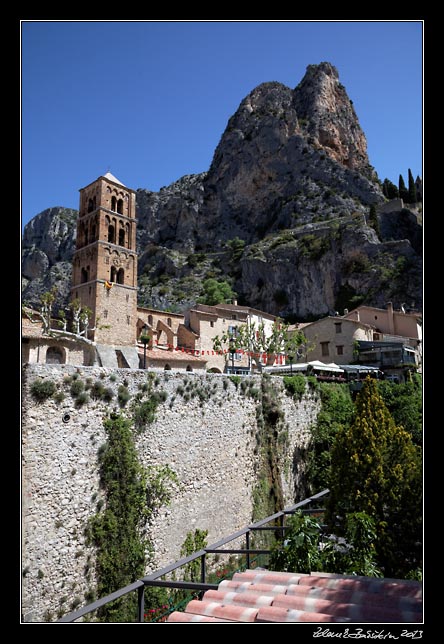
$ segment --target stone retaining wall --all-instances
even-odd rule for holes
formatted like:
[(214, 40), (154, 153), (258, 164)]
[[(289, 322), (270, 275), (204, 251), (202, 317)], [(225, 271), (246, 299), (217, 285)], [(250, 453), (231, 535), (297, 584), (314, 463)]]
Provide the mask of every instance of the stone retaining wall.
[[(197, 528), (208, 531), (209, 544), (251, 523), (253, 506), (252, 492), (256, 484), (260, 453), (257, 447), (256, 409), (259, 399), (244, 393), (226, 376), (218, 374), (191, 374), (91, 367), (78, 368), (68, 365), (28, 365), (23, 368), (22, 473), (22, 612), (26, 621), (40, 621), (58, 616), (90, 601), (95, 588), (95, 548), (85, 546), (84, 530), (89, 518), (95, 513), (102, 497), (99, 482), (97, 450), (106, 440), (102, 419), (113, 409), (120, 410), (116, 396), (119, 385), (127, 386), (130, 399), (122, 411), (130, 417), (131, 402), (149, 377), (154, 378), (154, 390), (166, 392), (166, 399), (158, 407), (155, 421), (137, 437), (137, 448), (143, 466), (168, 464), (177, 473), (179, 484), (175, 487), (171, 505), (161, 508), (150, 525), (150, 536), (154, 544), (154, 560), (147, 573), (179, 558), (181, 546), (188, 532)], [(304, 490), (297, 494), (303, 465), (294, 462), (300, 450), (306, 446), (319, 408), (318, 399), (308, 393), (298, 405), (286, 395), (280, 378), (274, 378), (276, 392), (288, 426), (288, 437), (281, 472), (285, 501), (289, 504), (304, 497)], [(68, 380), (74, 374), (89, 388), (98, 380), (116, 393), (111, 402), (91, 399), (79, 406), (72, 396)], [(58, 402), (53, 398), (37, 403), (31, 393), (32, 383), (39, 378), (52, 380), (66, 397)], [(260, 376), (254, 376), (251, 385), (260, 389)]]

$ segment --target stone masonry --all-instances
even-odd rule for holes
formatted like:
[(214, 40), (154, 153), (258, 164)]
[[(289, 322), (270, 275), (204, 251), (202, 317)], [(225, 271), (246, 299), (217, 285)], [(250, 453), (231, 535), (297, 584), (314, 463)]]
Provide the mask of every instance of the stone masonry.
[[(114, 409), (120, 410), (116, 394), (110, 403), (91, 398), (80, 407), (71, 395), (68, 378), (74, 374), (90, 388), (97, 380), (117, 393), (118, 386), (125, 383), (132, 398), (149, 377), (148, 371), (62, 365), (28, 365), (24, 367), (23, 383), (22, 456), (22, 611), (24, 621), (41, 621), (52, 619), (89, 602), (95, 587), (95, 548), (86, 546), (84, 531), (88, 520), (96, 511), (103, 495), (99, 487), (97, 450), (106, 440), (102, 419)], [(253, 507), (252, 493), (256, 484), (260, 450), (255, 449), (257, 399), (243, 394), (228, 377), (220, 374), (173, 373), (160, 371), (155, 374), (155, 388), (167, 394), (166, 400), (159, 405), (155, 420), (137, 439), (138, 452), (143, 466), (169, 465), (176, 473), (180, 482), (175, 487), (171, 504), (161, 508), (149, 526), (149, 533), (154, 545), (154, 559), (147, 573), (180, 558), (180, 549), (188, 532), (197, 528), (208, 531), (209, 544), (251, 523)], [(298, 495), (298, 472), (294, 478), (293, 458), (307, 443), (320, 406), (317, 398), (308, 393), (298, 405), (286, 395), (279, 377), (274, 382), (288, 428), (288, 438), (281, 473), (286, 504), (302, 499), (303, 491)], [(32, 382), (41, 378), (53, 381), (65, 396), (60, 403), (51, 398), (37, 403), (31, 393)], [(194, 391), (207, 391), (208, 397), (202, 403)], [(130, 416), (131, 397), (122, 413)], [(254, 376), (254, 386), (260, 388), (260, 377)]]

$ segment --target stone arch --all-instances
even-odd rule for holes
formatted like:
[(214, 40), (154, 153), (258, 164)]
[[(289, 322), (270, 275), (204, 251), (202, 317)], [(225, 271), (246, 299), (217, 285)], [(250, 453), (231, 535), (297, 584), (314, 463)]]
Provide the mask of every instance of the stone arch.
[(112, 195), (111, 200), (111, 210), (115, 212), (117, 211), (117, 199), (115, 195)]
[(217, 367), (213, 367), (208, 370), (208, 373), (222, 373), (221, 369), (220, 369)]
[(56, 346), (49, 346), (46, 352), (45, 360), (46, 364), (65, 364), (66, 360), (66, 353), (64, 349), (60, 347)]
[(113, 223), (110, 223), (108, 226), (108, 242), (111, 243), (115, 243), (115, 235), (116, 237), (115, 227)]
[(164, 367), (165, 372), (166, 371), (171, 370), (171, 367), (167, 362)]
[(119, 246), (125, 246), (125, 228), (122, 222), (119, 223), (118, 243)]
[(123, 198), (122, 200), (121, 198), (117, 200), (117, 211), (119, 214), (123, 214)]
[(93, 242), (96, 240), (97, 232), (96, 220), (95, 222), (94, 218), (91, 222), (90, 231), (90, 241)]
[(86, 267), (82, 267), (81, 270), (81, 283), (87, 283), (89, 280), (89, 275), (90, 267), (88, 266)]
[(117, 274), (117, 280), (116, 280), (118, 284), (124, 284), (125, 276), (125, 272), (123, 267), (122, 267), (118, 269)]
[[(164, 321), (159, 319), (156, 326), (157, 337), (159, 344), (165, 344), (175, 346), (175, 335), (172, 330)], [(164, 342), (163, 337), (164, 333), (166, 337), (166, 343)]]
[(193, 372), (193, 368), (189, 363), (186, 368), (186, 371), (189, 372)]
[(87, 244), (87, 230), (85, 222), (82, 222), (79, 227), (79, 245), (83, 246)]

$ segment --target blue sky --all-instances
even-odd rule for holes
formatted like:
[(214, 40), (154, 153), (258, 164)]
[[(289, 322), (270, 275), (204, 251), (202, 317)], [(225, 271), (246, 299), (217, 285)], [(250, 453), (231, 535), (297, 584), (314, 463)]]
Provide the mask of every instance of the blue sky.
[(155, 191), (185, 175), (208, 170), (215, 150), (229, 119), (245, 96), (260, 83), (275, 80), (293, 88), (303, 79), (307, 65), (327, 61), (336, 66), (367, 138), (369, 157), (381, 180), (387, 177), (397, 185), (400, 172), (406, 181), (408, 168), (422, 176), (422, 122), (423, 24), (419, 21), (382, 22), (376, 21), (329, 22), (273, 21), (257, 22), (79, 21), (67, 22), (23, 21), (21, 27), (21, 156), (22, 226), (44, 209), (55, 206), (78, 208), (78, 190), (109, 170), (131, 189), (144, 188)]

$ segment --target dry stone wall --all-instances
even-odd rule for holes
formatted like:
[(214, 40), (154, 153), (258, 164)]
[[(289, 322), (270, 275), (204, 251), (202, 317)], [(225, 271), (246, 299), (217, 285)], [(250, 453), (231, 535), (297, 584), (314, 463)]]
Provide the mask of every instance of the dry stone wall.
[[(154, 556), (147, 573), (180, 558), (180, 549), (188, 532), (197, 528), (208, 531), (208, 542), (212, 543), (251, 522), (253, 510), (253, 490), (257, 482), (261, 452), (257, 447), (256, 407), (259, 403), (257, 395), (249, 395), (226, 376), (218, 374), (177, 373), (62, 365), (28, 365), (24, 366), (22, 406), (22, 604), (23, 620), (30, 621), (53, 619), (92, 600), (96, 585), (94, 548), (86, 545), (84, 531), (89, 519), (103, 503), (103, 492), (100, 488), (97, 452), (106, 439), (102, 420), (114, 409), (131, 416), (132, 401), (147, 381), (166, 399), (158, 405), (155, 421), (136, 437), (137, 451), (143, 466), (169, 465), (179, 477), (170, 505), (161, 507), (149, 525), (149, 535), (154, 545)], [(302, 469), (295, 461), (309, 441), (310, 429), (320, 408), (317, 398), (309, 393), (298, 404), (286, 395), (280, 377), (272, 380), (288, 427), (288, 436), (281, 465), (282, 485), (286, 504), (303, 498), (305, 492), (298, 490)], [(32, 394), (33, 382), (42, 380), (56, 383), (56, 395), (38, 403)], [(70, 394), (74, 377), (85, 384), (88, 397), (82, 405)], [(108, 402), (92, 397), (96, 382), (113, 391), (114, 397)], [(124, 408), (120, 408), (117, 398), (118, 386), (125, 386), (130, 397)], [(257, 394), (260, 388), (260, 376), (251, 377), (251, 392)]]

